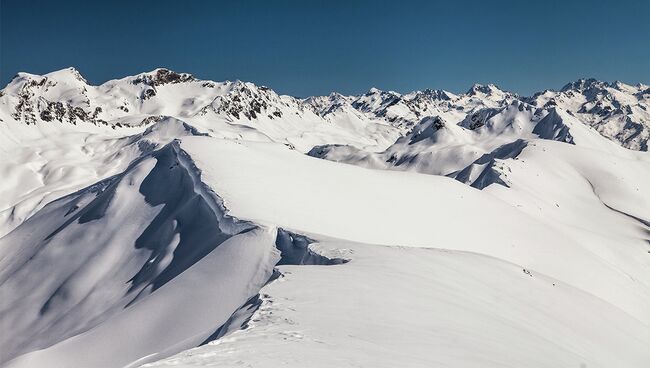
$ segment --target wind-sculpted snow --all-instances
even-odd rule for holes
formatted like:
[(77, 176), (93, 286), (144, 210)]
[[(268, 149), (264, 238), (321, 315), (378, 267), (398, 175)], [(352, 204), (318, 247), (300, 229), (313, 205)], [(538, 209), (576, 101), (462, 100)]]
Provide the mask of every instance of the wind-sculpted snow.
[[(250, 222), (238, 220), (227, 215), (220, 199), (201, 181), (200, 172), (188, 155), (174, 141), (132, 163), (125, 172), (52, 202), (0, 240), (0, 288), (7, 297), (0, 311), (0, 325), (11, 329), (12, 334), (2, 334), (2, 363), (27, 352), (8, 366), (38, 366), (45, 363), (63, 366), (121, 366), (153, 354), (159, 358), (193, 346), (211, 337), (216, 326), (232, 324), (232, 314), (251, 297), (273, 276), (274, 264), (338, 264), (344, 260), (330, 260), (308, 249), (309, 239), (280, 229), (274, 241), (272, 229), (263, 229)], [(178, 278), (209, 285), (197, 286), (196, 297), (188, 297), (187, 293), (175, 287)], [(80, 359), (68, 349), (85, 349), (86, 344), (103, 346), (101, 354)], [(158, 340), (154, 333), (160, 323), (171, 325), (183, 323), (178, 332), (168, 334), (166, 339)], [(216, 258), (224, 244), (238, 243), (240, 238), (249, 238), (246, 245), (238, 245), (228, 255)], [(195, 274), (205, 258), (213, 258), (211, 269), (201, 271), (207, 279), (202, 280)], [(157, 315), (163, 302), (176, 305), (173, 314)], [(131, 336), (133, 340), (116, 343), (109, 340), (116, 334)], [(216, 291), (217, 303), (210, 303), (203, 293)], [(171, 287), (173, 298), (181, 298), (183, 302), (168, 300)], [(244, 268), (216, 266), (224, 262)], [(166, 299), (155, 301), (162, 291)], [(194, 315), (200, 303), (204, 311)]]
[(315, 252), (309, 248), (310, 244), (317, 242), (305, 236), (293, 233), (279, 228), (276, 240), (276, 247), (281, 253), (281, 258), (277, 265), (329, 265), (342, 264), (348, 261), (342, 258), (329, 258)]
[[(2, 334), (3, 361), (23, 352), (48, 347), (71, 336), (78, 335), (121, 313), (128, 313), (130, 306), (154, 292), (196, 264), (229, 238), (257, 229), (253, 224), (236, 220), (224, 214), (220, 201), (199, 179), (197, 169), (175, 144), (169, 145), (133, 163), (126, 172), (53, 202), (1, 240), (3, 253), (0, 277), (3, 294), (13, 296), (3, 304), (1, 317), (3, 326), (11, 326), (12, 334)], [(249, 295), (242, 299), (235, 299), (229, 303), (241, 304)], [(244, 292), (256, 292), (254, 284)], [(132, 328), (139, 328), (135, 321)], [(270, 276), (270, 268), (265, 271)]]
[(38, 76), (21, 72), (0, 94), (0, 308), (0, 367), (268, 366), (549, 367), (647, 367), (650, 341), (650, 157), (647, 151), (649, 87), (585, 80), (570, 83), (561, 90), (522, 97), (490, 85), (474, 85), (464, 94), (429, 89), (404, 94), (374, 89), (357, 96), (290, 97), (247, 82), (211, 82), (165, 68), (92, 86), (73, 68)]
[[(0, 236), (6, 234), (49, 202), (125, 170), (132, 161), (140, 157), (143, 152), (148, 153), (161, 147), (174, 139), (187, 135), (206, 135), (186, 123), (174, 118), (161, 116), (146, 128), (144, 132), (123, 132), (128, 136), (110, 135), (94, 130), (71, 131), (54, 127), (45, 127), (41, 130), (30, 127), (28, 132), (35, 137), (24, 137), (25, 131), (18, 129), (15, 133), (22, 135), (25, 143), (9, 143), (4, 146), (6, 157), (0, 164), (0, 171), (5, 179), (0, 184)], [(0, 130), (0, 135), (10, 132), (6, 130)]]

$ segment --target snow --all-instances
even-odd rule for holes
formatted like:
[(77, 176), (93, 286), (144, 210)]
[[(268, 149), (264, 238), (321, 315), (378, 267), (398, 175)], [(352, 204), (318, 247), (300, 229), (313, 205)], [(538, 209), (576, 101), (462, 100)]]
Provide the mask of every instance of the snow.
[(525, 273), (521, 267), (491, 257), (465, 252), (399, 247), (386, 247), (330, 240), (318, 245), (323, 248), (345, 249), (351, 262), (333, 267), (303, 266), (279, 266), (285, 276), (262, 289), (265, 299), (248, 329), (236, 332), (220, 340), (143, 367), (213, 367), (236, 366), (272, 367), (276, 366), (301, 367), (307, 363), (314, 367), (393, 367), (397, 366), (420, 367), (444, 366), (455, 367), (610, 367), (615, 366), (644, 367), (650, 358), (647, 347), (650, 340), (649, 328), (620, 310), (585, 292), (536, 272)]
[[(255, 294), (270, 277), (279, 253), (274, 246), (275, 228), (260, 228), (224, 215), (212, 193), (200, 183), (192, 164), (170, 144), (135, 163), (126, 172), (94, 186), (51, 203), (0, 240), (0, 280), (5, 294), (12, 297), (1, 305), (0, 323), (14, 334), (2, 334), (3, 360), (18, 356), (8, 366), (25, 367), (46, 365), (108, 367), (128, 365), (145, 357), (165, 356), (199, 344), (226, 322), (234, 310)], [(95, 352), (80, 357), (74, 351)]]
[(229, 239), (197, 263), (141, 302), (107, 320), (96, 328), (75, 336), (49, 348), (22, 355), (9, 363), (7, 367), (37, 367), (41, 366), (80, 367), (107, 367), (136, 366), (200, 344), (219, 326), (226, 322), (232, 312), (259, 289), (269, 277), (278, 256), (272, 245), (272, 235), (269, 231), (258, 229)]
[[(646, 323), (650, 322), (646, 311), (650, 304), (649, 275), (645, 271), (650, 264), (644, 232), (637, 221), (607, 208), (587, 183), (592, 182), (598, 189), (610, 180), (603, 172), (621, 176), (626, 172), (631, 181), (606, 191), (625, 205), (619, 209), (640, 218), (649, 218), (650, 201), (642, 193), (650, 193), (650, 174), (647, 154), (642, 155), (645, 171), (640, 172), (633, 170), (639, 161), (603, 157), (595, 161), (610, 168), (596, 172), (584, 168), (585, 161), (592, 162), (594, 153), (574, 150), (557, 160), (547, 161), (550, 154), (539, 157), (523, 155), (515, 162), (532, 171), (523, 174), (522, 187), (531, 192), (520, 194), (516, 186), (506, 192), (506, 200), (468, 187), (446, 177), (368, 169), (310, 158), (276, 144), (219, 142), (199, 137), (189, 137), (182, 140), (182, 146), (202, 169), (205, 182), (221, 195), (233, 216), (259, 223), (275, 224), (296, 231), (373, 244), (430, 247), (469, 251), (493, 256), (546, 274), (578, 287), (618, 306)], [(531, 211), (541, 204), (552, 210), (558, 204), (562, 210), (545, 212)], [(540, 171), (547, 174), (544, 182), (539, 180)], [(558, 212), (568, 216), (554, 221)], [(535, 207), (522, 204), (529, 201), (536, 203)], [(551, 151), (540, 142), (541, 150)], [(557, 143), (562, 149), (572, 146)], [(576, 213), (584, 214), (581, 219), (575, 218)], [(610, 240), (616, 233), (616, 244)]]
[(582, 79), (561, 89), (523, 98), (492, 85), (475, 85), (464, 95), (434, 89), (403, 94), (374, 88), (360, 96), (329, 95), (298, 99), (243, 81), (211, 82), (161, 68), (92, 87), (73, 67), (41, 76), (21, 72), (0, 94), (0, 262), (0, 328), (0, 367), (128, 367), (281, 366), (466, 367), (646, 367), (650, 361), (650, 247), (650, 156), (647, 152), (649, 87)]

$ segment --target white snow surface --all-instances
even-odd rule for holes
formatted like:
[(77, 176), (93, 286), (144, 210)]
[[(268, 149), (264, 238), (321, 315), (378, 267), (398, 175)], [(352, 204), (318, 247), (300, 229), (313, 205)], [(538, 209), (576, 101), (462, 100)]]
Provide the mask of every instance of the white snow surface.
[(537, 272), (523, 273), (521, 267), (492, 257), (465, 252), (405, 247), (386, 247), (327, 240), (318, 247), (344, 249), (352, 261), (345, 265), (329, 267), (307, 266), (279, 266), (285, 276), (261, 290), (266, 297), (249, 328), (234, 333), (220, 340), (143, 367), (205, 367), (242, 366), (265, 367), (289, 366), (336, 367), (603, 367), (644, 367), (648, 361), (647, 345), (650, 340), (647, 329), (634, 318), (594, 296)]
[(359, 96), (328, 95), (299, 99), (247, 82), (213, 82), (162, 69), (91, 86), (72, 68), (39, 76), (21, 72), (0, 94), (0, 330), (0, 367), (281, 367), (648, 367), (650, 363), (650, 221), (649, 86), (581, 80), (525, 98), (492, 85), (475, 85), (462, 95), (431, 89), (404, 94), (374, 88)]

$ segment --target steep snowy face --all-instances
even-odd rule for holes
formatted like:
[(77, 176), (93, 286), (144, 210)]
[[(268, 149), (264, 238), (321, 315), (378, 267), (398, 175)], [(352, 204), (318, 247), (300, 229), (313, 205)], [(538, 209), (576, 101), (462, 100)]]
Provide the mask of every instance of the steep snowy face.
[(527, 100), (536, 106), (548, 108), (555, 107), (572, 113), (582, 121), (593, 127), (604, 136), (618, 142), (625, 147), (636, 150), (647, 151), (650, 137), (650, 87), (641, 84), (634, 86), (619, 82), (609, 83), (598, 81), (594, 79), (581, 79), (567, 84), (559, 91), (545, 91), (534, 95)]
[[(271, 238), (263, 247), (256, 250), (245, 247), (220, 262), (247, 262), (260, 267), (245, 272), (216, 268), (211, 282), (216, 291), (223, 282), (219, 305), (204, 304), (205, 310), (221, 307), (221, 312), (193, 316), (196, 320), (177, 327), (179, 335), (170, 343), (147, 335), (154, 330), (140, 331), (146, 322), (136, 317), (159, 292), (173, 288), (179, 276), (189, 277), (207, 257), (214, 257), (218, 247), (253, 231), (272, 238), (272, 234), (250, 223), (227, 216), (219, 198), (200, 180), (200, 173), (191, 160), (176, 144), (172, 143), (133, 162), (125, 172), (50, 203), (0, 241), (0, 283), (4, 295), (11, 295), (11, 299), (3, 301), (0, 323), (12, 330), (13, 334), (2, 334), (3, 362), (28, 351), (46, 348), (93, 329), (96, 334), (116, 320), (131, 320), (127, 335), (145, 337), (142, 341), (132, 341), (129, 350), (117, 348), (115, 356), (109, 359), (98, 357), (89, 366), (120, 366), (152, 353), (162, 352), (189, 338), (194, 340), (190, 347), (206, 338), (267, 281), (278, 258)], [(148, 310), (159, 323), (170, 324), (181, 323), (190, 303), (203, 304), (199, 299), (193, 299), (190, 294), (177, 290), (178, 300), (168, 314)]]

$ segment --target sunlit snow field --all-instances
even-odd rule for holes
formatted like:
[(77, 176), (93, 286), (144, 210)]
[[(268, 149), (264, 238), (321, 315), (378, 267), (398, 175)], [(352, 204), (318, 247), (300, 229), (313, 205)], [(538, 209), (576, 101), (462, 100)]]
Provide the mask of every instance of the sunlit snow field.
[(465, 94), (429, 90), (403, 94), (373, 89), (360, 96), (335, 95), (297, 99), (251, 83), (205, 81), (163, 69), (91, 86), (72, 68), (40, 76), (21, 73), (0, 94), (0, 327), (0, 367), (280, 367), (647, 367), (650, 362), (650, 241), (650, 95), (648, 86), (580, 80), (556, 90), (523, 97), (490, 86), (475, 85)]

